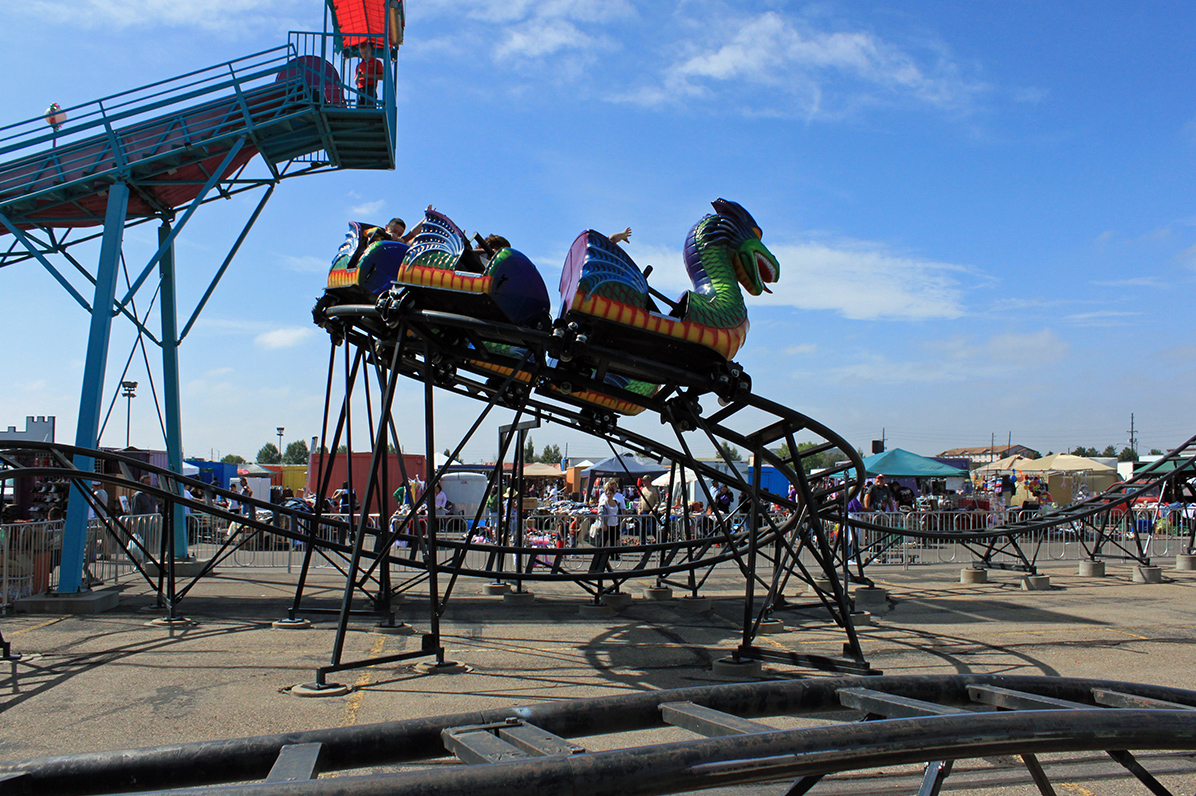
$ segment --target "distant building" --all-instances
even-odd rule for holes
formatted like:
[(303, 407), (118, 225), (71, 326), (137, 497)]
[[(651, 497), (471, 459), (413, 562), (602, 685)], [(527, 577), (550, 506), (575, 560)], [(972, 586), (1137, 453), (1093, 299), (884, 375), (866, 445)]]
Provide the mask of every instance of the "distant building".
[(1009, 456), (1018, 455), (1033, 459), (1040, 458), (1039, 452), (1022, 445), (1015, 444), (1011, 445), (1005, 445), (955, 448), (944, 451), (934, 458), (943, 457), (967, 459), (972, 465), (981, 465), (990, 463)]
[(52, 416), (46, 417), (40, 417), (26, 416), (25, 431), (18, 431), (15, 426), (9, 426), (6, 431), (0, 431), (0, 440), (7, 441), (22, 441), (55, 442), (55, 425), (56, 417)]

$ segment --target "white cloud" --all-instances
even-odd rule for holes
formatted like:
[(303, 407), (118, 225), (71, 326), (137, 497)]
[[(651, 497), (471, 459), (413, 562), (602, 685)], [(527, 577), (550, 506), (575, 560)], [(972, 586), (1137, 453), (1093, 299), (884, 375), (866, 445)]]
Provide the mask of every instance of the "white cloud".
[(350, 208), (350, 214), (357, 218), (368, 219), (373, 217), (387, 205), (386, 200), (378, 200), (359, 204)]
[(967, 270), (960, 266), (892, 254), (875, 244), (857, 243), (837, 248), (818, 243), (770, 247), (782, 266), (779, 282), (770, 286), (774, 293), (752, 298), (753, 303), (784, 304), (802, 309), (833, 310), (850, 319), (867, 320), (890, 319), (913, 320), (958, 318), (964, 314), (962, 288), (957, 278)]
[(635, 6), (628, 0), (605, 0), (598, 2), (591, 0), (425, 0), (421, 5), (421, 12), (456, 17), (464, 17), (489, 23), (512, 24), (534, 18), (549, 19), (571, 19), (583, 22), (608, 22), (615, 19), (636, 16)]
[(257, 346), (273, 350), (293, 347), (302, 343), (314, 335), (314, 330), (306, 327), (289, 327), (265, 332), (257, 336), (254, 341)]
[(805, 343), (787, 347), (782, 352), (788, 355), (802, 355), (815, 353), (818, 349), (817, 344), (811, 343)]
[(595, 44), (595, 38), (583, 33), (570, 21), (558, 19), (552, 20), (533, 20), (511, 28), (505, 34), (502, 42), (495, 48), (495, 57), (500, 60), (512, 57), (536, 58), (567, 50), (590, 50)]
[(1034, 332), (997, 334), (978, 342), (965, 337), (956, 337), (925, 344), (926, 358), (903, 361), (893, 360), (871, 352), (860, 355), (857, 361), (834, 369), (829, 373), (834, 380), (842, 383), (865, 382), (876, 384), (921, 384), (966, 382), (982, 379), (1005, 379), (1037, 369), (1049, 367), (1066, 359), (1071, 347), (1052, 330), (1045, 328)]
[[(957, 277), (972, 273), (967, 267), (892, 254), (878, 243), (847, 241), (831, 245), (819, 243), (769, 246), (781, 265), (779, 282), (768, 285), (771, 292), (756, 297), (746, 296), (749, 306), (764, 304), (789, 306), (806, 310), (831, 310), (853, 320), (918, 320), (958, 318), (964, 314), (963, 289)], [(682, 264), (682, 253), (675, 249), (637, 245), (632, 241), (625, 249), (640, 267), (655, 266), (649, 282), (668, 296), (692, 288)]]
[(750, 17), (718, 21), (709, 25), (709, 41), (697, 44), (664, 69), (662, 87), (647, 86), (629, 95), (632, 101), (650, 105), (754, 88), (766, 90), (765, 104), (752, 112), (785, 113), (778, 103), (786, 98), (791, 110), (809, 118), (844, 115), (859, 107), (901, 99), (935, 107), (959, 109), (968, 107), (984, 86), (961, 76), (960, 69), (939, 51), (920, 58), (868, 31), (818, 31), (802, 20), (771, 11)]
[(1066, 299), (1038, 297), (1007, 297), (996, 299), (989, 304), (989, 313), (998, 315), (1014, 311), (1029, 309), (1045, 309), (1063, 306), (1075, 302)]
[(219, 333), (243, 335), (259, 331), (264, 326), (261, 321), (226, 318), (208, 317), (201, 317), (197, 322), (195, 328), (206, 333)]
[(1179, 253), (1178, 258), (1188, 269), (1196, 270), (1196, 244)]
[(289, 270), (305, 273), (325, 273), (329, 270), (330, 264), (330, 258), (308, 255), (300, 256), (282, 255), (281, 260), (285, 268)]
[(19, 5), (19, 10), (24, 14), (59, 24), (85, 28), (106, 29), (152, 28), (161, 26), (195, 28), (244, 36), (255, 30), (285, 30), (296, 25), (293, 19), (302, 19), (309, 15), (302, 13), (304, 4), (296, 0), (173, 0), (169, 3), (158, 0), (32, 0)]
[(1112, 326), (1123, 325), (1128, 318), (1140, 316), (1140, 312), (1106, 310), (1072, 314), (1064, 317), (1063, 320), (1073, 325), (1082, 326)]
[(1009, 332), (994, 335), (979, 343), (974, 343), (962, 336), (929, 342), (925, 347), (939, 358), (945, 358), (951, 361), (953, 367), (958, 363), (970, 361), (978, 364), (993, 363), (1000, 369), (1008, 365), (1020, 365), (1032, 358), (1039, 364), (1060, 361), (1067, 353), (1071, 346), (1048, 327), (1034, 332)]
[(1091, 283), (1096, 286), (1120, 288), (1127, 287), (1167, 288), (1172, 286), (1167, 281), (1156, 277), (1136, 277), (1118, 280), (1096, 281)]

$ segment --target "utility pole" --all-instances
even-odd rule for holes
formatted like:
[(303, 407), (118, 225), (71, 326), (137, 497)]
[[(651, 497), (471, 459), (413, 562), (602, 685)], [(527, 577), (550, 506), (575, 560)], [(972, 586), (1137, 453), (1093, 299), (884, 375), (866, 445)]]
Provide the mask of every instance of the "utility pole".
[(1129, 430), (1129, 443), (1130, 449), (1136, 453), (1137, 451), (1135, 428), (1135, 422), (1134, 413), (1131, 413), (1131, 427)]

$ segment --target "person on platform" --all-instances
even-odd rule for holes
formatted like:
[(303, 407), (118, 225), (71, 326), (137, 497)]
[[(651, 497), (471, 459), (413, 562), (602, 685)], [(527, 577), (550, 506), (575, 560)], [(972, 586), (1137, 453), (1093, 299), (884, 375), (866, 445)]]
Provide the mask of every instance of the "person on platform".
[(377, 103), (376, 92), (377, 83), (383, 78), (384, 67), (381, 61), (374, 57), (374, 47), (372, 42), (368, 40), (363, 40), (358, 47), (360, 58), (356, 71), (356, 84), (360, 93), (357, 102), (358, 108), (376, 107)]

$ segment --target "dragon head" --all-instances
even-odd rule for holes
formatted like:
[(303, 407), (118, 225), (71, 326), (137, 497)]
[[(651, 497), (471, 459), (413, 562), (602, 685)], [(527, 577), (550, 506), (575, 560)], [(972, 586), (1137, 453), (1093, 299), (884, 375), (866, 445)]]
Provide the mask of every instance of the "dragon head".
[(754, 218), (738, 203), (719, 198), (712, 203), (719, 222), (721, 242), (733, 250), (737, 280), (753, 297), (764, 292), (770, 292), (765, 283), (775, 283), (779, 278), (780, 266), (778, 261), (762, 242), (762, 233)]

